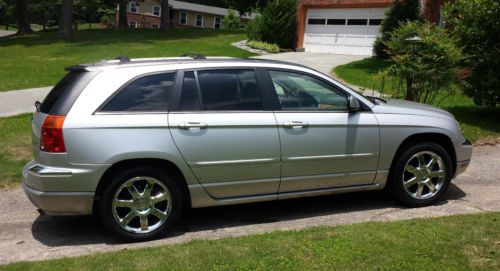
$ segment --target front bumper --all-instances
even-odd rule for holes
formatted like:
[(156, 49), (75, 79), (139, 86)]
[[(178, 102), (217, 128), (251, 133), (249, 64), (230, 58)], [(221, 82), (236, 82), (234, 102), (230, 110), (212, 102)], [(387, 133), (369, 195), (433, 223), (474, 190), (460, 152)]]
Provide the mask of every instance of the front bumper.
[(454, 148), (456, 148), (456, 153), (457, 161), (455, 173), (454, 178), (461, 174), (462, 173), (466, 170), (471, 160), (473, 146), (471, 142), (467, 140), (464, 141), (464, 142)]
[[(92, 214), (94, 198), (94, 192), (74, 192), (78, 189), (71, 189), (70, 183), (75, 183), (73, 179), (78, 177), (79, 173), (66, 168), (47, 167), (30, 161), (25, 167), (23, 171), (23, 181), (22, 186), (25, 193), (31, 202), (44, 213), (51, 215), (85, 215)], [(56, 190), (56, 188), (62, 188), (65, 190)]]

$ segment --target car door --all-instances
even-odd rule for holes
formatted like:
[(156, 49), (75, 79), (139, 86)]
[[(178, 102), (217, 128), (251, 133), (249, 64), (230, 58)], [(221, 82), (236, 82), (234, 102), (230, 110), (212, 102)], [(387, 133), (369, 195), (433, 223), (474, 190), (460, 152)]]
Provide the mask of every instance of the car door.
[(169, 112), (169, 124), (174, 141), (194, 174), (208, 193), (215, 198), (227, 198), (247, 196), (277, 194), (280, 180), (280, 145), (277, 124), (273, 113), (270, 109), (266, 110), (266, 103), (263, 98), (263, 93), (257, 78), (257, 72), (252, 68), (210, 69), (185, 71), (177, 112)]
[(278, 122), (282, 153), (282, 175), (280, 189), (281, 193), (370, 184), (374, 181), (379, 157), (379, 130), (377, 121), (371, 111), (349, 112), (347, 104), (348, 94), (322, 78), (306, 73), (288, 70), (269, 70), (269, 76), (272, 81), (272, 93), (275, 97), (277, 109), (274, 113)]

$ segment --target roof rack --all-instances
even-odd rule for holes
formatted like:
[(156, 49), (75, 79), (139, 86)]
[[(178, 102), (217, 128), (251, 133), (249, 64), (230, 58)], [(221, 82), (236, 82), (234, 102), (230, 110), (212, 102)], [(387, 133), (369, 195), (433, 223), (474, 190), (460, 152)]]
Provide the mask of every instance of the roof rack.
[(183, 57), (190, 57), (194, 59), (207, 59), (204, 55), (197, 53), (190, 52), (186, 53), (180, 56)]
[(131, 62), (131, 59), (129, 57), (125, 56), (118, 56), (114, 59), (117, 60), (118, 60), (121, 62), (119, 63), (124, 62)]

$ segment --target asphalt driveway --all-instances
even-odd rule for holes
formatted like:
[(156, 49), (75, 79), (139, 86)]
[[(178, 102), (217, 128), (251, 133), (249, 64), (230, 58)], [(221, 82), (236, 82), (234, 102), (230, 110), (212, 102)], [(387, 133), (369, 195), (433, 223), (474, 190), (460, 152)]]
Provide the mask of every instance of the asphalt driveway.
[(261, 233), (280, 230), (296, 230), (314, 226), (326, 226), (348, 224), (369, 221), (389, 221), (425, 217), (432, 217), (500, 210), (500, 146), (475, 147), (473, 155), (473, 159), (468, 170), (454, 181), (444, 199), (436, 205), (424, 208), (412, 209), (404, 208), (388, 199), (382, 192), (359, 193), (265, 203), (199, 209), (191, 210), (175, 233), (161, 240), (136, 244), (119, 244), (113, 240), (98, 221), (92, 217), (55, 217), (39, 216), (35, 209), (19, 189), (0, 191), (0, 264), (18, 261), (28, 261), (49, 259), (150, 246), (187, 242), (196, 239), (212, 239)]

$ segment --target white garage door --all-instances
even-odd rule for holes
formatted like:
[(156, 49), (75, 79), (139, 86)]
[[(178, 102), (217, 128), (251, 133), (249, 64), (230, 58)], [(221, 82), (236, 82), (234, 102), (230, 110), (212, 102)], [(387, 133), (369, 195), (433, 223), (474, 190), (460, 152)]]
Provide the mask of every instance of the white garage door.
[(306, 26), (304, 40), (304, 47), (307, 52), (320, 52), (355, 55), (372, 55), (372, 50), (374, 42), (379, 33), (380, 24), (382, 19), (384, 18), (385, 8), (361, 8), (345, 9), (339, 8), (337, 9), (309, 9), (307, 15)]

